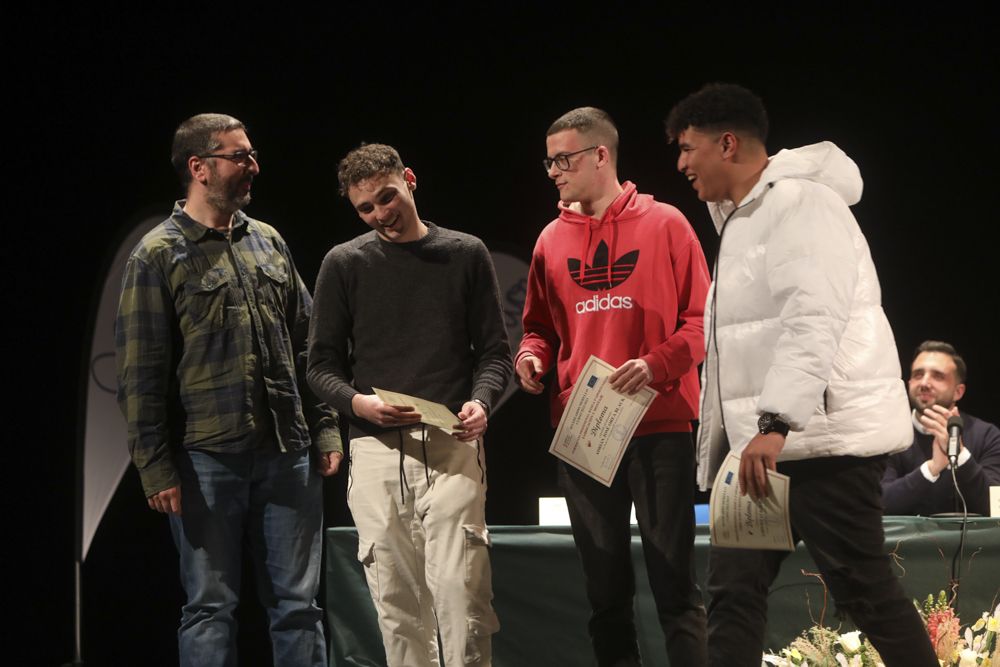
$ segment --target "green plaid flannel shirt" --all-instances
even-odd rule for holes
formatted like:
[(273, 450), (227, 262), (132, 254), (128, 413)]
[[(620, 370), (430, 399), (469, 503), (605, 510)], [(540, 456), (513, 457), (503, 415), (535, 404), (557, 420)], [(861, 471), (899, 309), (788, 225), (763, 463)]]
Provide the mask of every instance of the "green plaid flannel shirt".
[[(129, 450), (148, 497), (180, 483), (170, 450), (177, 446), (233, 453), (247, 447), (254, 429), (253, 399), (266, 394), (278, 444), (283, 451), (299, 450), (314, 444), (320, 452), (342, 451), (337, 413), (316, 398), (306, 383), (307, 330), (313, 301), (295, 268), (286, 244), (274, 228), (237, 212), (229, 243), (223, 234), (195, 222), (183, 212), (180, 200), (169, 218), (144, 237), (133, 251), (126, 265), (115, 328), (119, 404), (127, 420)], [(257, 382), (262, 377), (264, 392)]]

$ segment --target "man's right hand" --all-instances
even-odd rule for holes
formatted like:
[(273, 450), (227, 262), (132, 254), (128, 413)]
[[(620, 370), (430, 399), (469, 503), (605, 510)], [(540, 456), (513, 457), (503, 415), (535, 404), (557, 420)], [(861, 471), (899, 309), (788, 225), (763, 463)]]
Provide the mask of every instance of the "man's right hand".
[(180, 486), (175, 486), (157, 493), (147, 499), (150, 509), (163, 513), (171, 513), (181, 516), (181, 491)]
[(543, 373), (542, 364), (538, 358), (530, 354), (524, 356), (517, 362), (516, 371), (519, 382), (524, 390), (532, 394), (540, 394), (544, 390), (544, 386), (538, 379)]
[(419, 423), (423, 417), (410, 406), (394, 406), (386, 404), (376, 395), (360, 394), (355, 394), (352, 400), (352, 408), (355, 415), (381, 427), (391, 427), (404, 426)]

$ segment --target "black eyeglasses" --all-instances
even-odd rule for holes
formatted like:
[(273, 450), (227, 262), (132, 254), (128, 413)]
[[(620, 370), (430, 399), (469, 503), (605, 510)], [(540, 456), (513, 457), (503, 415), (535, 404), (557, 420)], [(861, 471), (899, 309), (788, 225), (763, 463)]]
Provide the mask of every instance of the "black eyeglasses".
[(249, 167), (251, 162), (258, 162), (258, 150), (254, 149), (248, 151), (239, 151), (229, 154), (206, 154), (196, 155), (199, 159), (214, 158), (219, 158), (228, 160), (242, 167)]
[(575, 155), (598, 148), (598, 144), (590, 147), (573, 152), (561, 154), (551, 158), (546, 157), (542, 160), (545, 171), (548, 172), (554, 163), (560, 170), (567, 170), (571, 168), (571, 164), (569, 158)]

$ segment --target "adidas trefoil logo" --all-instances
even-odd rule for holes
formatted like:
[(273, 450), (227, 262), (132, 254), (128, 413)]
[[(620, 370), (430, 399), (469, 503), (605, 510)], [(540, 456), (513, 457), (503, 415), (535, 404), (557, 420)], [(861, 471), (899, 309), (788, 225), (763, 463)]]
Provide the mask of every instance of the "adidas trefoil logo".
[(595, 250), (592, 266), (584, 266), (581, 276), (581, 260), (572, 258), (567, 259), (569, 273), (573, 281), (578, 285), (590, 291), (600, 291), (610, 289), (622, 284), (630, 277), (636, 266), (639, 254), (638, 249), (626, 253), (614, 261), (611, 267), (610, 278), (608, 268), (609, 253), (607, 244), (602, 239)]

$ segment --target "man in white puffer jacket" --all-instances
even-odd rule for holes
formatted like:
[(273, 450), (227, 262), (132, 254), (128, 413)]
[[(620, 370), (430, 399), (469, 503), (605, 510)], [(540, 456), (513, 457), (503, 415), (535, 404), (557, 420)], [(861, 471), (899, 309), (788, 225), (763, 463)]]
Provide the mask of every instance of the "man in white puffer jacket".
[[(880, 304), (880, 288), (867, 243), (848, 207), (859, 200), (863, 184), (857, 166), (839, 148), (828, 142), (766, 156), (767, 115), (759, 98), (744, 87), (713, 83), (678, 103), (667, 118), (667, 135), (680, 144), (678, 167), (710, 210), (721, 240), (705, 321), (707, 356), (703, 367), (701, 421), (698, 443), (700, 487), (708, 488), (729, 449), (741, 455), (739, 488), (756, 499), (766, 495), (768, 468), (790, 475), (790, 516), (795, 537), (806, 544), (838, 605), (873, 642), (887, 665), (937, 665), (933, 650), (917, 613), (892, 572), (884, 547), (880, 482), (888, 454), (907, 448), (912, 438), (907, 398), (892, 332)], [(712, 547), (709, 566), (709, 658), (712, 665), (759, 665), (767, 614), (766, 595), (787, 552)]]

